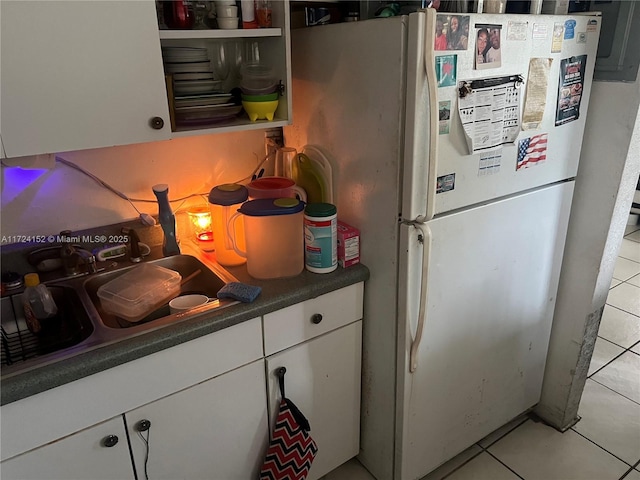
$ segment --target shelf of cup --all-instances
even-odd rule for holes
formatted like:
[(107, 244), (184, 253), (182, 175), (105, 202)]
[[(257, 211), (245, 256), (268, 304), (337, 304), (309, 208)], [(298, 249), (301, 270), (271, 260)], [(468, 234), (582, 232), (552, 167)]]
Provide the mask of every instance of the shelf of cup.
[(258, 28), (256, 29), (236, 29), (184, 30), (159, 30), (159, 36), (160, 40), (173, 39), (183, 40), (188, 39), (213, 39), (236, 38), (249, 38), (272, 37), (278, 37), (282, 36), (282, 28)]

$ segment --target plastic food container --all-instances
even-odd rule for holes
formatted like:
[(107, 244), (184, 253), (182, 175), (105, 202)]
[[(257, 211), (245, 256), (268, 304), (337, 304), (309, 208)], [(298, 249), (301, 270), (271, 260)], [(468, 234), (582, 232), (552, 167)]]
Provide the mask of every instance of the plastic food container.
[(149, 264), (142, 264), (103, 285), (98, 289), (97, 294), (101, 301), (104, 310), (131, 322), (139, 321), (180, 293), (180, 285), (182, 278), (178, 272), (162, 267)]
[(277, 81), (274, 70), (271, 66), (258, 63), (248, 63), (241, 66), (241, 75), (242, 79), (240, 85), (243, 91), (247, 89), (244, 93), (249, 94), (265, 94), (272, 93), (277, 85)]

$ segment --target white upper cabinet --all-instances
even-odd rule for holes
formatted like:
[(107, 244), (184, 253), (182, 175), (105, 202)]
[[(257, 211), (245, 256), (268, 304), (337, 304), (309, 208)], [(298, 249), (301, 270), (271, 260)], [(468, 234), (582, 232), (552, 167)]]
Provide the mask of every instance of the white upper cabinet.
[(2, 102), (0, 128), (5, 157), (13, 157), (170, 139), (171, 131), (155, 5), (153, 0), (137, 1), (20, 1), (4, 0), (0, 2), (1, 42), (2, 46), (0, 95)]
[[(278, 127), (291, 123), (289, 4), (287, 0), (273, 2), (273, 28), (222, 30), (161, 30), (158, 25), (156, 3), (152, 0), (113, 0), (47, 1), (1, 0), (0, 5), (0, 39), (2, 46), (0, 92), (1, 110), (0, 121), (1, 157), (16, 157), (157, 141), (183, 136)], [(223, 46), (231, 72), (221, 91), (228, 92), (239, 83), (238, 74), (240, 62), (255, 59), (271, 67), (284, 88), (273, 121), (259, 120), (252, 122), (244, 111), (222, 121), (189, 123), (181, 126), (172, 121), (174, 103), (167, 86), (161, 46), (205, 47), (212, 61)]]
[[(283, 93), (279, 97), (273, 120), (260, 119), (252, 122), (244, 110), (230, 118), (210, 112), (197, 112), (197, 108), (205, 108), (206, 102), (197, 107), (199, 99), (179, 99), (175, 101), (169, 93), (169, 103), (175, 106), (172, 138), (197, 134), (214, 133), (281, 127), (290, 124), (292, 119), (291, 93), (290, 16), (288, 0), (272, 1), (272, 28), (238, 29), (224, 29), (214, 28), (187, 30), (161, 29), (159, 33), (162, 48), (181, 47), (192, 47), (205, 49), (215, 79), (221, 81), (221, 86), (214, 90), (227, 93), (242, 85), (241, 70), (243, 64), (258, 63), (271, 70), (269, 74), (265, 71), (260, 74), (260, 82), (252, 86), (258, 88), (271, 84), (271, 80), (282, 85)], [(187, 69), (176, 70), (176, 63), (165, 65), (166, 74), (173, 74), (174, 97), (189, 94), (179, 91), (179, 84), (185, 82), (178, 76)], [(189, 119), (190, 115), (197, 115), (209, 116), (209, 121), (203, 120)], [(189, 112), (189, 107), (179, 106), (187, 102), (196, 107), (190, 107), (196, 111)], [(237, 2), (239, 10), (241, 2)]]

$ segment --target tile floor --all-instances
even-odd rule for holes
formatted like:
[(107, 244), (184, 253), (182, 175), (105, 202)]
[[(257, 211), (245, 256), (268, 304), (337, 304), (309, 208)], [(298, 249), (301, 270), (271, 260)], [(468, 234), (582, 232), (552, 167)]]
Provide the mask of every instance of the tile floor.
[[(613, 277), (579, 410), (581, 420), (564, 434), (526, 415), (490, 435), (421, 480), (574, 480), (640, 480), (640, 225), (627, 227)], [(326, 476), (323, 480), (375, 480), (356, 460), (352, 460)]]

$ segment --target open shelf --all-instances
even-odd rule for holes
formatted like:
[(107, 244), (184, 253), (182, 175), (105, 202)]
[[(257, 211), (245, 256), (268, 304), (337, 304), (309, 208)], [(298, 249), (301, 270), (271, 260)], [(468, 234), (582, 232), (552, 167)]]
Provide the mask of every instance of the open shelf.
[(159, 30), (159, 37), (161, 40), (176, 39), (213, 39), (236, 38), (250, 38), (273, 37), (278, 37), (282, 36), (282, 28), (262, 28), (260, 29), (219, 29), (183, 30)]

